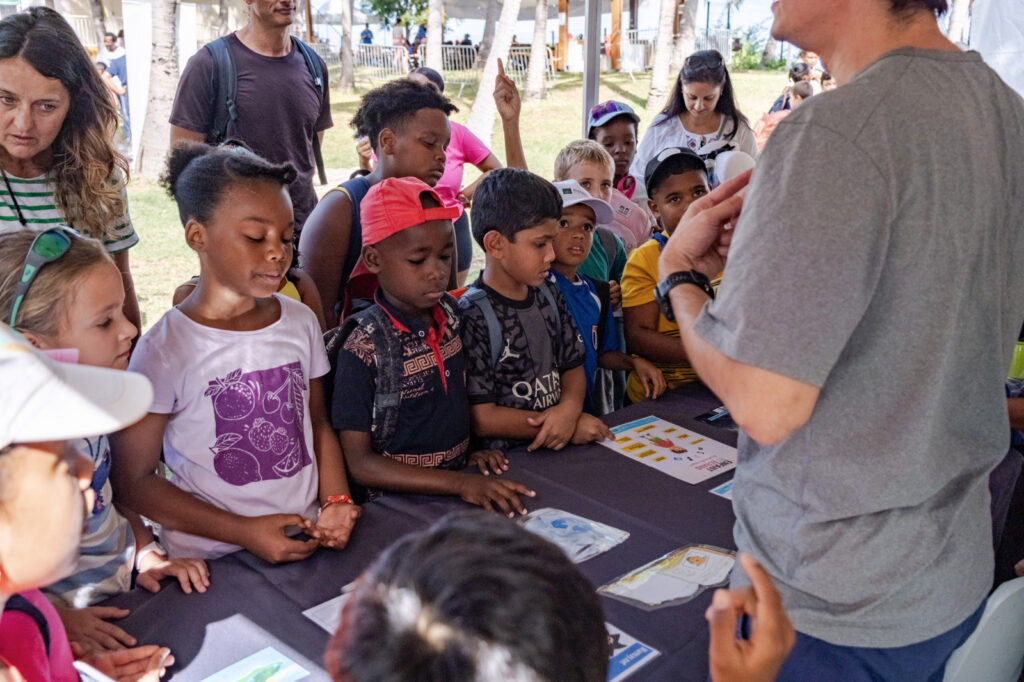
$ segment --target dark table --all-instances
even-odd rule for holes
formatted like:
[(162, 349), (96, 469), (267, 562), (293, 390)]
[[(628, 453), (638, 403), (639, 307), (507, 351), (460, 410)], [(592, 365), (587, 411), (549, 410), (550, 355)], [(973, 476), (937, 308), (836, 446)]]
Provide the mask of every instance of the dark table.
[[(303, 562), (274, 566), (244, 551), (210, 562), (211, 586), (205, 594), (184, 595), (176, 583), (167, 582), (156, 596), (138, 589), (105, 602), (132, 610), (130, 616), (117, 623), (141, 642), (169, 646), (178, 660), (168, 674), (178, 681), (199, 680), (270, 645), (311, 671), (313, 680), (328, 679), (321, 665), (328, 634), (301, 612), (340, 594), (340, 589), (358, 576), (385, 547), (404, 534), (423, 529), (449, 512), (473, 508), (454, 498), (407, 495), (388, 495), (364, 507), (364, 512), (345, 551), (320, 550)], [(689, 542), (733, 549), (731, 502), (706, 491), (732, 478), (732, 471), (692, 486), (596, 444), (555, 452), (510, 451), (511, 468), (506, 476), (532, 487), (538, 493), (528, 508), (554, 507), (630, 532), (630, 537), (620, 546), (578, 565), (596, 587)], [(706, 680), (708, 634), (703, 614), (710, 602), (710, 590), (685, 604), (649, 612), (603, 597), (606, 619), (630, 635), (658, 650), (661, 655), (635, 673), (631, 680)], [(611, 426), (652, 414), (734, 446), (736, 434), (697, 422), (693, 418), (721, 404), (705, 388), (693, 386), (673, 391), (657, 401), (632, 406), (605, 417)]]

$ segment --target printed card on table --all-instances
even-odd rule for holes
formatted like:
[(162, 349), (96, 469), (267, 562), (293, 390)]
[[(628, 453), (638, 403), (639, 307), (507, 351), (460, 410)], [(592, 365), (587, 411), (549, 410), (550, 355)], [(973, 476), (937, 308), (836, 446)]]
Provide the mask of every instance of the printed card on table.
[(725, 584), (735, 561), (734, 553), (707, 545), (687, 545), (627, 573), (600, 588), (599, 593), (646, 610), (651, 610), (685, 603), (698, 595), (708, 587)]
[(603, 442), (604, 446), (685, 482), (695, 484), (736, 468), (736, 449), (732, 447), (688, 430), (657, 417), (650, 416), (611, 428), (616, 440)]
[(629, 536), (628, 532), (554, 508), (542, 508), (531, 512), (518, 520), (524, 527), (561, 548), (574, 563), (580, 563), (611, 549), (626, 540)]
[(609, 640), (609, 664), (607, 682), (619, 682), (631, 676), (640, 668), (659, 656), (659, 652), (622, 631), (610, 623), (605, 622)]
[(294, 661), (272, 647), (267, 647), (233, 664), (206, 678), (201, 682), (280, 682), (293, 682), (309, 677), (310, 673)]
[(307, 609), (302, 612), (304, 616), (311, 620), (327, 632), (332, 635), (336, 632), (340, 624), (341, 610), (344, 603), (350, 595), (346, 593), (339, 596)]
[(730, 479), (730, 480), (710, 490), (711, 493), (729, 500), (733, 500), (733, 487), (734, 479)]

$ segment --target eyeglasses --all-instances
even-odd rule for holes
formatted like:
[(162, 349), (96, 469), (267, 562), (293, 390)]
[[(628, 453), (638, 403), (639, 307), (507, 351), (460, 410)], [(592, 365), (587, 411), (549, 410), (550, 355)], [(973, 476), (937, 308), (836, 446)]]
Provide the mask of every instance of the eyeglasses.
[(72, 237), (79, 237), (78, 233), (66, 226), (58, 226), (39, 233), (34, 239), (27, 254), (21, 277), (14, 291), (14, 300), (9, 325), (14, 328), (20, 307), (29, 289), (40, 269), (45, 265), (57, 260), (70, 249), (72, 242)]
[(684, 63), (684, 67), (698, 68), (702, 67), (709, 68), (716, 68), (723, 65), (724, 61), (722, 55), (718, 52), (714, 50), (704, 50), (692, 54), (685, 59)]

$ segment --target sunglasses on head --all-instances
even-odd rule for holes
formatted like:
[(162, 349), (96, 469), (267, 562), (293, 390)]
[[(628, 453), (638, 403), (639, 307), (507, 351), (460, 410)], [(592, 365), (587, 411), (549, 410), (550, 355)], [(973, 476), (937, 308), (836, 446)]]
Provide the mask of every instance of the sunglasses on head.
[(13, 329), (21, 305), (40, 269), (47, 264), (56, 261), (70, 249), (73, 238), (80, 236), (77, 232), (67, 226), (57, 226), (40, 232), (34, 239), (27, 253), (22, 273), (14, 292), (14, 297), (9, 324)]
[(684, 64), (685, 67), (699, 68), (700, 67), (715, 68), (723, 65), (723, 58), (717, 51), (701, 51), (690, 55), (685, 59)]

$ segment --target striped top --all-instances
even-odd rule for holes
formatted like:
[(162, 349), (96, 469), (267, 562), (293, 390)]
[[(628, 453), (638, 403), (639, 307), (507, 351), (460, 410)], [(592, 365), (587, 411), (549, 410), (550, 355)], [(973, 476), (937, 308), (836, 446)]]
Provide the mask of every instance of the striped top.
[(61, 597), (70, 607), (82, 608), (107, 598), (130, 590), (135, 559), (135, 538), (129, 523), (112, 505), (112, 489), (109, 480), (111, 461), (108, 437), (104, 435), (94, 438), (73, 440), (71, 444), (94, 463), (94, 472), (91, 486), (96, 496), (94, 507), (86, 522), (86, 530), (82, 538), (78, 562), (72, 574), (45, 589), (47, 593)]
[[(5, 183), (0, 180), (0, 234), (22, 229), (15, 203), (20, 207), (28, 228), (40, 231), (65, 222), (62, 211), (56, 206), (54, 180), (48, 174), (28, 179), (19, 178), (8, 174), (7, 177), (14, 195), (13, 202)], [(138, 236), (133, 227), (127, 208), (127, 193), (122, 189), (126, 207), (125, 214), (116, 221), (112, 231), (114, 236), (105, 236), (101, 238), (110, 254), (126, 250), (138, 243)]]

